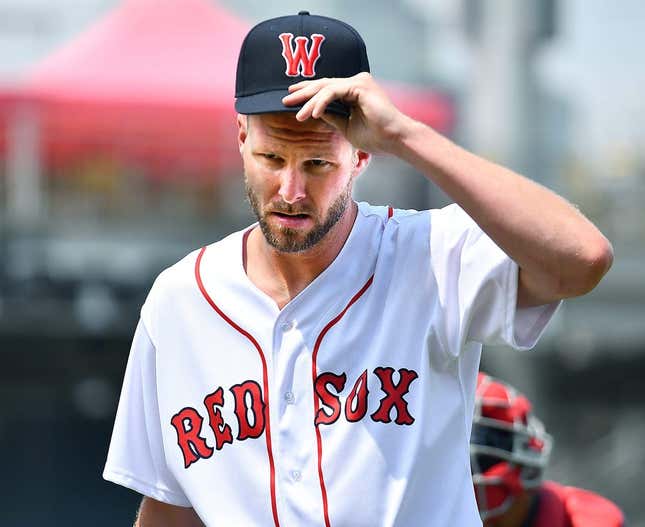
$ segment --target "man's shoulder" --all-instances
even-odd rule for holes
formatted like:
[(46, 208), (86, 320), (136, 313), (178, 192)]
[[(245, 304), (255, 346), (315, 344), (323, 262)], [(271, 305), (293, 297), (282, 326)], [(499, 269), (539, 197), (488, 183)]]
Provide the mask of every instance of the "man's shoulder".
[(572, 527), (585, 527), (589, 525), (603, 525), (603, 527), (623, 527), (625, 518), (619, 508), (611, 501), (591, 491), (580, 488), (564, 485), (546, 480), (542, 486), (542, 492), (557, 496), (558, 500), (563, 504)]
[(475, 223), (469, 215), (457, 204), (453, 203), (440, 207), (425, 209), (404, 209), (395, 207), (391, 205), (374, 205), (364, 201), (358, 202), (359, 212), (366, 217), (370, 217), (378, 216), (384, 221), (393, 220), (400, 223), (402, 222), (425, 221), (429, 218), (435, 221), (444, 221), (452, 224), (456, 223), (460, 225), (469, 226)]
[(246, 229), (234, 232), (219, 240), (207, 245), (191, 251), (178, 261), (165, 269), (156, 277), (149, 294), (147, 302), (160, 300), (187, 290), (193, 292), (196, 288), (196, 274), (197, 268), (205, 253), (208, 253), (209, 262), (219, 262), (222, 266), (233, 260), (234, 254), (238, 247), (241, 251), (241, 239)]
[(359, 211), (366, 223), (370, 223), (372, 229), (380, 230), (385, 235), (380, 241), (381, 247), (388, 247), (382, 243), (387, 240), (391, 244), (401, 246), (405, 251), (409, 251), (412, 247), (418, 247), (424, 257), (431, 246), (431, 253), (436, 255), (446, 252), (451, 252), (454, 248), (476, 243), (482, 236), (483, 232), (464, 210), (456, 204), (452, 204), (439, 208), (434, 208), (422, 210), (396, 208), (389, 206), (377, 206), (364, 202), (359, 202)]
[(428, 231), (430, 211), (426, 210), (404, 209), (396, 208), (389, 205), (372, 205), (366, 202), (358, 202), (359, 210), (359, 214), (362, 218), (363, 224), (370, 226), (370, 232), (390, 233), (390, 235), (385, 237), (382, 241), (388, 239), (393, 242), (398, 239), (400, 241), (403, 239), (425, 239)]
[(374, 205), (364, 201), (358, 203), (359, 212), (363, 217), (370, 218), (378, 218), (383, 224), (391, 220), (398, 223), (406, 221), (413, 221), (428, 215), (428, 210), (403, 209), (397, 208), (390, 205)]

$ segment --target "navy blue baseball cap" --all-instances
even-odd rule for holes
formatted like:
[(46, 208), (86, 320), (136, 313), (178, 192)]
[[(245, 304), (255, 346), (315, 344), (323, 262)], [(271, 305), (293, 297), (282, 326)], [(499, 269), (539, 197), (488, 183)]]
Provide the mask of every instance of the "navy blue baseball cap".
[[(254, 114), (276, 112), (296, 112), (303, 106), (284, 106), (281, 99), (287, 95), (289, 86), (300, 81), (336, 77), (350, 77), (362, 72), (370, 72), (365, 43), (357, 31), (348, 24), (336, 19), (310, 14), (306, 10), (295, 15), (279, 17), (261, 22), (252, 28), (243, 41), (238, 60), (236, 80), (235, 109), (239, 114)], [(348, 117), (351, 109), (340, 101), (334, 101), (327, 108), (328, 112)]]

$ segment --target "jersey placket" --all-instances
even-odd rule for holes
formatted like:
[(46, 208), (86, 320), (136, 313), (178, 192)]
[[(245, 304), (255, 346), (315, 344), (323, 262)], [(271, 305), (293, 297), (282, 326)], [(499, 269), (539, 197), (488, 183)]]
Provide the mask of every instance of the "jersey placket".
[(297, 306), (286, 306), (278, 316), (274, 325), (273, 360), (273, 389), (275, 410), (272, 414), (276, 420), (277, 441), (276, 445), (276, 471), (281, 497), (280, 501), (286, 510), (281, 511), (287, 525), (324, 525), (323, 512), (317, 474), (317, 461), (315, 432), (313, 424), (313, 388), (311, 384), (311, 351), (306, 343), (309, 323), (306, 316), (299, 317)]

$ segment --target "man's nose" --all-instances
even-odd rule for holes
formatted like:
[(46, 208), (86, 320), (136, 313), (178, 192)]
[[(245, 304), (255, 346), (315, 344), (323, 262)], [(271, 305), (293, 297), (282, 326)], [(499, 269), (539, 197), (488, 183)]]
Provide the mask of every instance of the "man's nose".
[(306, 184), (305, 175), (298, 168), (290, 166), (286, 166), (282, 172), (281, 176), (279, 194), (283, 201), (292, 204), (304, 199), (306, 195)]

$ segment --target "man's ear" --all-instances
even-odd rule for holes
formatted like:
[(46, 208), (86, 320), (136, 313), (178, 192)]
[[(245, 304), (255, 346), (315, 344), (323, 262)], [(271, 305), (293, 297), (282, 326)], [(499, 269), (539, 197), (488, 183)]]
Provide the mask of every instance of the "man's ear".
[(238, 137), (238, 147), (241, 154), (243, 153), (243, 149), (246, 142), (248, 138), (248, 115), (237, 114)]
[(353, 167), (354, 177), (358, 177), (367, 167), (369, 164), (371, 159), (371, 155), (369, 152), (363, 151), (359, 149), (354, 149), (352, 156), (352, 161)]

